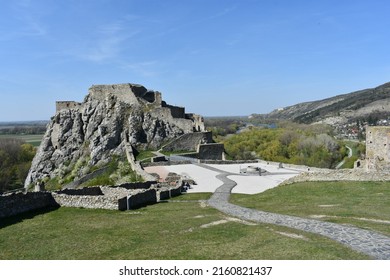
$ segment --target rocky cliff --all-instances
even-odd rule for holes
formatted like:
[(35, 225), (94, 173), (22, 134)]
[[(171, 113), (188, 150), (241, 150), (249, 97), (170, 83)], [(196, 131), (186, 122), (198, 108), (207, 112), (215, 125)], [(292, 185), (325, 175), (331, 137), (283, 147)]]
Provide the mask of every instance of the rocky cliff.
[(54, 178), (63, 178), (66, 172), (69, 172), (69, 166), (77, 167), (77, 176), (81, 176), (89, 172), (94, 167), (103, 165), (109, 161), (115, 156), (124, 156), (126, 144), (141, 149), (149, 148), (154, 149), (181, 135), (197, 131), (204, 131), (203, 117), (192, 114), (186, 114), (184, 108), (169, 105), (163, 101), (159, 92), (148, 90), (143, 86), (135, 84), (118, 84), (114, 85), (95, 85), (90, 88), (88, 94), (82, 103), (70, 101), (61, 101), (56, 104), (56, 114), (52, 117), (37, 153), (34, 159), (29, 173), (25, 183), (25, 187), (37, 182)]

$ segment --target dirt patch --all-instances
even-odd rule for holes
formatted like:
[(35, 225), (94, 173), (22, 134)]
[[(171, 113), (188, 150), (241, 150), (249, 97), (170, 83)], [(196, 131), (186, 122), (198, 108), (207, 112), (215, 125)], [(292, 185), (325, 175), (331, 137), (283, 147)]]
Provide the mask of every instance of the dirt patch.
[(310, 240), (306, 237), (302, 235), (292, 233), (277, 231), (271, 230), (274, 232), (283, 236), (285, 236), (291, 238), (303, 240), (308, 241)]
[(212, 226), (223, 224), (230, 222), (227, 220), (219, 220), (217, 221), (216, 221), (206, 224), (201, 225), (200, 228), (208, 228)]
[(382, 220), (378, 219), (362, 218), (352, 218), (358, 220), (371, 222), (385, 224), (390, 224), (390, 220)]
[(149, 166), (151, 167), (146, 167), (144, 168), (147, 173), (152, 174), (158, 174), (160, 183), (165, 181), (167, 176), (168, 176), (169, 172), (165, 167), (161, 166)]
[(199, 203), (201, 208), (205, 208), (209, 206), (208, 205), (206, 201), (202, 201)]
[[(371, 222), (385, 224), (389, 224), (390, 226), (390, 220), (384, 220), (368, 218), (360, 217), (347, 217), (356, 220)], [(310, 215), (309, 218), (317, 219), (328, 218), (346, 218), (344, 217), (337, 216), (323, 215)]]
[(256, 223), (252, 223), (247, 221), (236, 218), (231, 217), (227, 217), (224, 219), (216, 221), (206, 224), (200, 226), (200, 228), (208, 228), (212, 226), (223, 224), (230, 222), (235, 222), (240, 223), (245, 225), (249, 225), (254, 226), (252, 225), (257, 225)]

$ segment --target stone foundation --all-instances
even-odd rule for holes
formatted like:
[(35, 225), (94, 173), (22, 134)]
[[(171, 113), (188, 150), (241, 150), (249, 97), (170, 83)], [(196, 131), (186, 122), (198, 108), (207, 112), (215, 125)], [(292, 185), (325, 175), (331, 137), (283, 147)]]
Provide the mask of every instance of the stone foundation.
[(282, 185), (285, 185), (299, 182), (303, 182), (334, 181), (390, 181), (390, 174), (382, 172), (368, 172), (362, 169), (354, 169), (330, 170), (325, 170), (309, 172), (304, 172), (298, 175), (283, 182)]
[(45, 192), (17, 193), (0, 196), (0, 218), (3, 218), (16, 215), (30, 211), (50, 207), (71, 207), (95, 209), (120, 210), (126, 210), (139, 208), (147, 205), (154, 204), (162, 200), (170, 198), (181, 194), (182, 183), (181, 181), (175, 186), (171, 187), (167, 186), (161, 187), (153, 184), (156, 182), (133, 183), (125, 184), (118, 186), (101, 186), (79, 189), (67, 189), (56, 192)]

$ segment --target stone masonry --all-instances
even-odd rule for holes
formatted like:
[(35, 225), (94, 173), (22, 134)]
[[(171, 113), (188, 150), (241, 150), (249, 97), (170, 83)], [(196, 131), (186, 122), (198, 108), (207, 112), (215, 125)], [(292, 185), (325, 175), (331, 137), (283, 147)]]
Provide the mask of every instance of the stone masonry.
[(371, 171), (390, 172), (390, 127), (384, 126), (368, 126), (366, 129), (366, 153), (365, 166), (367, 171)]

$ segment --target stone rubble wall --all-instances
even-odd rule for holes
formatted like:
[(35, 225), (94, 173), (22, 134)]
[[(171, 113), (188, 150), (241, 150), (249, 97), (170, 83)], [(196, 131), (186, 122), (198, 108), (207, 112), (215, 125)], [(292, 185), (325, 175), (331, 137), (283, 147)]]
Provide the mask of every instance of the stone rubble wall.
[(67, 189), (56, 192), (42, 192), (16, 193), (0, 196), (0, 218), (12, 216), (26, 212), (43, 208), (52, 207), (72, 207), (94, 209), (121, 210), (135, 209), (147, 205), (153, 204), (165, 199), (173, 197), (181, 194), (182, 186), (182, 182), (173, 187), (169, 187), (165, 186), (161, 187), (157, 186), (154, 182), (145, 182), (141, 183), (130, 183), (117, 186), (99, 186), (80, 189)]
[(59, 194), (74, 195), (85, 196), (90, 196), (103, 195), (103, 193), (100, 187), (85, 187), (87, 188), (77, 189), (64, 189), (55, 193)]
[(58, 205), (50, 192), (35, 192), (33, 193), (15, 193), (7, 195), (0, 196), (0, 218), (3, 218), (20, 214), (26, 212), (40, 209), (50, 207), (58, 207)]
[(188, 133), (181, 136), (173, 140), (166, 145), (161, 149), (164, 151), (196, 151), (199, 144), (203, 142), (206, 143), (212, 143), (212, 136), (211, 132), (196, 132), (192, 133)]
[(109, 197), (102, 195), (93, 196), (89, 195), (72, 195), (52, 193), (53, 197), (58, 204), (62, 207), (73, 207), (80, 208), (99, 209), (118, 210), (118, 199), (113, 197)]
[(134, 152), (132, 147), (127, 141), (125, 145), (126, 156), (128, 161), (130, 165), (132, 170), (134, 171), (139, 175), (146, 181), (156, 181), (156, 178), (151, 175), (145, 171), (139, 161), (136, 161), (134, 154)]
[(173, 161), (167, 160), (169, 161), (161, 162), (142, 162), (142, 166), (144, 167), (157, 166), (164, 166), (177, 165), (192, 164), (193, 162), (189, 160), (177, 161)]
[(197, 150), (199, 159), (219, 160), (223, 160), (225, 159), (224, 152), (224, 144), (214, 143), (210, 143), (208, 144), (202, 144), (198, 145)]
[[(127, 199), (128, 201), (128, 208), (126, 206), (126, 209), (137, 209), (143, 206), (154, 204), (158, 202), (156, 189), (151, 189), (131, 195), (129, 196), (121, 199)], [(121, 210), (125, 210), (125, 209), (121, 209)]]
[(304, 172), (298, 175), (283, 182), (282, 185), (285, 185), (300, 182), (307, 182), (330, 181), (390, 181), (390, 174), (382, 172), (368, 172), (362, 169), (352, 169), (330, 170), (332, 169), (324, 170), (318, 171), (314, 171)]
[(157, 184), (157, 181), (147, 181), (145, 182), (137, 182), (127, 183), (121, 184), (117, 186), (110, 186), (114, 188), (116, 187), (128, 189), (147, 189), (151, 187), (156, 184)]

